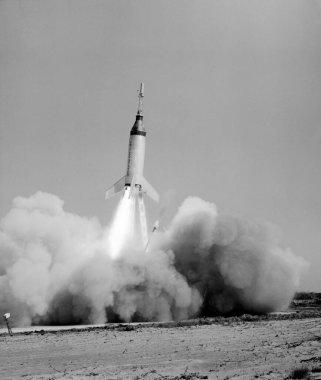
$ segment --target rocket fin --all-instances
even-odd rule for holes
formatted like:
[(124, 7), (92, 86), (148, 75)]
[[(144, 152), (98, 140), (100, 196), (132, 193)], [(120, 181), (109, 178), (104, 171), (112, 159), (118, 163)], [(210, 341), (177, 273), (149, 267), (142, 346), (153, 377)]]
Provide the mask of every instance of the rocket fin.
[(125, 182), (126, 176), (124, 176), (119, 180), (111, 187), (106, 191), (105, 195), (105, 199), (111, 198), (113, 196), (117, 193), (121, 191), (122, 191), (125, 186)]
[(140, 184), (142, 188), (142, 191), (145, 193), (152, 199), (156, 202), (159, 202), (159, 195), (156, 190), (152, 187), (144, 177), (141, 177), (140, 180)]

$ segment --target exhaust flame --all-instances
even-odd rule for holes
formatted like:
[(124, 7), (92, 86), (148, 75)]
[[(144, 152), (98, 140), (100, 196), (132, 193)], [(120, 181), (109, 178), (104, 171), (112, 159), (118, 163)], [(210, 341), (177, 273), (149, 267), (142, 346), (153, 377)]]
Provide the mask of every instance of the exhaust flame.
[(135, 198), (131, 196), (130, 191), (130, 187), (127, 187), (118, 205), (110, 230), (108, 240), (109, 247), (109, 251), (111, 258), (115, 259), (120, 256), (121, 252), (124, 248), (126, 243), (133, 239), (134, 235), (135, 211)]
[(106, 321), (152, 320), (157, 321), (178, 320), (200, 315), (204, 316), (252, 312), (261, 313), (286, 308), (299, 284), (299, 277), (306, 264), (303, 259), (293, 254), (283, 243), (277, 230), (268, 223), (250, 221), (230, 215), (219, 215), (214, 204), (192, 197), (185, 199), (166, 232), (155, 231), (147, 250), (140, 249), (134, 233), (134, 201), (130, 198), (127, 190), (119, 205), (110, 230), (101, 226), (96, 218), (90, 219), (66, 212), (63, 208), (63, 201), (54, 195), (39, 192), (28, 198), (17, 197), (10, 212), (0, 222), (0, 314), (10, 311), (14, 325), (102, 323)]

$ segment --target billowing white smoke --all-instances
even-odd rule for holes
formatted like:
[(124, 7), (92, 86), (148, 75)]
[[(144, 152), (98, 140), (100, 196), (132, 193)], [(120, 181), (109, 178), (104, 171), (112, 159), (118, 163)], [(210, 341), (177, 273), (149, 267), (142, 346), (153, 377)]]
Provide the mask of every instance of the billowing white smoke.
[(203, 298), (202, 309), (202, 314), (206, 315), (235, 313), (240, 312), (268, 312), (286, 308), (299, 284), (300, 273), (307, 264), (302, 258), (296, 256), (287, 248), (282, 245), (280, 234), (276, 227), (266, 222), (255, 222), (246, 220), (239, 217), (227, 215), (217, 215), (215, 206), (200, 199), (191, 197), (186, 199), (174, 219), (162, 243), (165, 250), (170, 249), (175, 253), (175, 267), (187, 280), (190, 286), (196, 287)]
[(57, 324), (106, 322), (106, 316), (111, 320), (117, 318), (124, 320), (160, 320), (181, 319), (200, 314), (207, 315), (242, 311), (264, 312), (282, 308), (288, 304), (298, 284), (299, 276), (305, 262), (281, 246), (278, 236), (269, 225), (261, 223), (254, 224), (231, 216), (218, 216), (215, 206), (196, 198), (188, 198), (183, 204), (166, 232), (155, 234), (148, 252), (127, 247), (117, 259), (113, 258), (109, 248), (110, 231), (100, 225), (96, 218), (88, 219), (64, 211), (62, 201), (54, 195), (39, 192), (28, 198), (19, 197), (14, 200), (12, 210), (1, 220), (0, 239), (0, 313), (10, 311), (16, 324), (45, 323)]

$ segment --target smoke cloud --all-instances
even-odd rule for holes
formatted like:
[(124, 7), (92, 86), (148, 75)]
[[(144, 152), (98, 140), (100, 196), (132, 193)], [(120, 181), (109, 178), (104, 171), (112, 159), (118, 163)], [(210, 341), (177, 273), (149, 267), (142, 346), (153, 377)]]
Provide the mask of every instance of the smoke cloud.
[(38, 192), (29, 198), (17, 197), (10, 212), (2, 219), (0, 229), (0, 313), (11, 312), (15, 325), (42, 324), (102, 323), (106, 321), (116, 321), (151, 320), (160, 321), (185, 319), (193, 316), (255, 312), (263, 313), (284, 308), (288, 305), (299, 283), (300, 274), (306, 263), (284, 246), (276, 228), (265, 222), (253, 222), (234, 216), (218, 214), (215, 205), (194, 197), (186, 198), (166, 231), (154, 233), (148, 252), (133, 243), (124, 246), (120, 256), (115, 260), (109, 251), (110, 230), (102, 226), (96, 218), (86, 218), (64, 211), (63, 201), (56, 196), (46, 193)]

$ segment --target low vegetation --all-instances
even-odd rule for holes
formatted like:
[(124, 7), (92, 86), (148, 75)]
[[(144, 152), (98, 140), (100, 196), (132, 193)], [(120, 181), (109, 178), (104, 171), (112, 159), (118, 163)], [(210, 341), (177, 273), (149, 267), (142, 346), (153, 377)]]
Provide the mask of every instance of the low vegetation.
[(297, 368), (296, 368), (292, 370), (288, 379), (304, 379), (308, 380), (311, 379), (310, 372), (309, 368), (305, 366)]
[(297, 292), (294, 297), (292, 301), (291, 306), (292, 308), (301, 307), (320, 307), (321, 305), (321, 293), (307, 292)]

